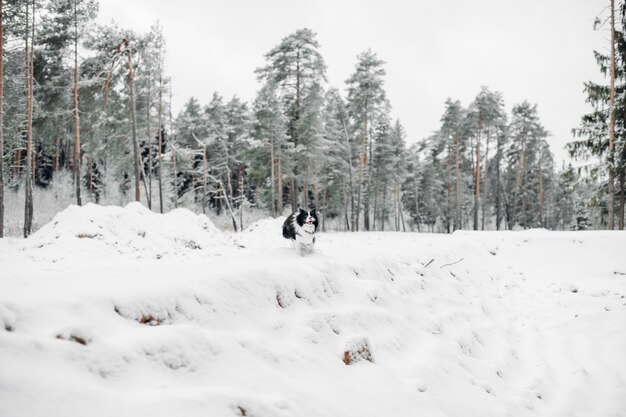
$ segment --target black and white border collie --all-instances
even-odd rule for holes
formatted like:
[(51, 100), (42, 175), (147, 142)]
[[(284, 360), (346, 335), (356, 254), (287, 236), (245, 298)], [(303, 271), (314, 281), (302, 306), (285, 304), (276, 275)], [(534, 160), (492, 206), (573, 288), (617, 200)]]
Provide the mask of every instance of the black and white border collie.
[(316, 209), (309, 210), (309, 211), (299, 208), (299, 212), (288, 216), (283, 225), (283, 237), (292, 240), (298, 253), (302, 253), (303, 251), (312, 252), (314, 248), (315, 240), (315, 235), (318, 225), (318, 219)]

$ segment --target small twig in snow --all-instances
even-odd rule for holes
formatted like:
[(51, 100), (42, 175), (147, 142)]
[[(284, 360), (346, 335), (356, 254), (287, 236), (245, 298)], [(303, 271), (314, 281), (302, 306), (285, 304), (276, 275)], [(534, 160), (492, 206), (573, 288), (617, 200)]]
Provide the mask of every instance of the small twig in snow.
[(624, 272), (618, 271), (614, 271), (614, 274), (617, 275), (622, 275), (626, 276), (626, 273)]
[(458, 263), (464, 260), (464, 258), (460, 258), (460, 259), (454, 262), (442, 265), (440, 268), (444, 268), (444, 267), (453, 265)]
[(423, 266), (426, 268), (433, 262), (434, 262), (434, 258), (432, 258), (428, 263)]

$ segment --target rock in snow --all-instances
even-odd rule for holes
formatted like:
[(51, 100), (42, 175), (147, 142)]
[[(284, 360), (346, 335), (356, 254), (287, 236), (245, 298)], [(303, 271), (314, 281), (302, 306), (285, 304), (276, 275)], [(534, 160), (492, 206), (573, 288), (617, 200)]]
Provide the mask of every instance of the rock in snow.
[(0, 416), (23, 417), (90, 416), (322, 416), (624, 416), (626, 408), (626, 280), (614, 271), (626, 271), (625, 233), (591, 232), (458, 232), (451, 235), (400, 233), (328, 233), (319, 235), (317, 253), (301, 258), (281, 236), (282, 219), (265, 219), (234, 235), (222, 233), (205, 217), (182, 209), (160, 216), (135, 203), (121, 208), (89, 206), (69, 208), (27, 240), (1, 239), (0, 248)]

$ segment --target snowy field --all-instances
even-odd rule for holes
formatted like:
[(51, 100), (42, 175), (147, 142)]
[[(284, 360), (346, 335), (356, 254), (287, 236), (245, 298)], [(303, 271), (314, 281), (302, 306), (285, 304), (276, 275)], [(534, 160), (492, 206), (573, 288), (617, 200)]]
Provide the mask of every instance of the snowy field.
[(543, 416), (626, 417), (626, 234), (622, 232), (467, 232), (444, 235), (403, 233), (325, 233), (318, 236), (318, 252), (301, 258), (280, 235), (281, 219), (261, 220), (240, 234), (223, 234), (206, 218), (182, 209), (160, 216), (137, 204), (107, 208), (91, 205), (67, 208), (29, 239), (0, 239), (0, 417), (111, 416), (309, 417), (418, 416)]

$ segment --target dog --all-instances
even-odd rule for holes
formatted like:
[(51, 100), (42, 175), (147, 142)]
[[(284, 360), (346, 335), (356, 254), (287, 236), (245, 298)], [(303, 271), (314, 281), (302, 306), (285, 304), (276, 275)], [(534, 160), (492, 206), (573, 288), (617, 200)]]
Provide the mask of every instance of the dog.
[(315, 236), (318, 226), (318, 220), (317, 213), (315, 208), (309, 211), (299, 208), (299, 212), (288, 216), (283, 225), (283, 237), (291, 240), (294, 244), (298, 253), (302, 254), (303, 251), (310, 252), (314, 251)]

